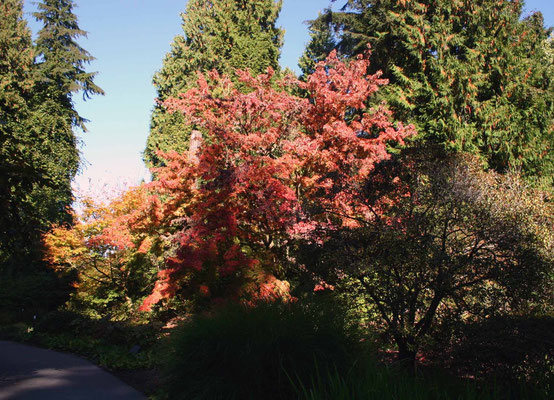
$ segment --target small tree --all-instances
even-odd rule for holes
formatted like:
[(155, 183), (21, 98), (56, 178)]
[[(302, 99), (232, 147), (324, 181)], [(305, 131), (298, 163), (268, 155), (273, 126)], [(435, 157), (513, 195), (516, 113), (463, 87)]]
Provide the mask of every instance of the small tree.
[(471, 157), (454, 155), (429, 158), (429, 151), (407, 151), (405, 156), (381, 163), (369, 177), (365, 190), (366, 203), (376, 211), (375, 216), (357, 229), (341, 231), (323, 245), (313, 247), (305, 263), (332, 281), (349, 277), (367, 299), (382, 329), (390, 335), (398, 347), (400, 358), (415, 361), (416, 354), (436, 323), (456, 317), (477, 318), (500, 312), (509, 312), (529, 306), (529, 301), (552, 296), (552, 273), (554, 265), (554, 244), (552, 210), (540, 193), (531, 192), (517, 177), (483, 172), (479, 163)]
[[(145, 303), (145, 310), (164, 297), (170, 297), (183, 290), (204, 291), (209, 298), (239, 298), (245, 294), (250, 295), (269, 281), (271, 288), (279, 289), (273, 278), (286, 265), (291, 241), (321, 226), (354, 226), (371, 212), (360, 200), (357, 192), (377, 161), (388, 158), (387, 145), (391, 142), (402, 142), (405, 137), (414, 134), (413, 128), (394, 121), (384, 105), (366, 111), (364, 103), (385, 83), (377, 74), (367, 75), (369, 60), (363, 57), (344, 64), (333, 53), (302, 83), (290, 75), (275, 81), (272, 70), (257, 77), (243, 71), (236, 72), (240, 87), (229, 78), (214, 71), (207, 76), (200, 75), (197, 87), (165, 103), (169, 110), (181, 113), (205, 132), (206, 137), (198, 152), (198, 162), (193, 162), (185, 155), (171, 154), (166, 156), (167, 166), (156, 170), (159, 179), (151, 184), (164, 200), (165, 225), (180, 228), (176, 238), (179, 247), (174, 257), (168, 258), (168, 268), (161, 272), (157, 287)], [(292, 94), (300, 91), (307, 93), (307, 98)]]

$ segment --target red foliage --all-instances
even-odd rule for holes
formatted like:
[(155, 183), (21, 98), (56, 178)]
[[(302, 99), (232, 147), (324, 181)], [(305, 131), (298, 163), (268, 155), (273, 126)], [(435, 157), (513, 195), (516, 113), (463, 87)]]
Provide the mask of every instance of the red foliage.
[(318, 226), (334, 227), (355, 225), (359, 219), (371, 218), (370, 212), (358, 198), (359, 189), (376, 162), (388, 157), (386, 148), (389, 141), (402, 142), (405, 137), (414, 133), (413, 127), (393, 124), (390, 113), (383, 105), (366, 111), (365, 102), (387, 81), (366, 73), (369, 61), (365, 57), (345, 64), (333, 52), (304, 83), (290, 76), (276, 79), (272, 70), (255, 78), (245, 71), (237, 71), (242, 88), (249, 88), (248, 92), (239, 91), (228, 78), (213, 71), (206, 76), (199, 74), (198, 87), (164, 103), (170, 111), (183, 113), (203, 133), (204, 139), (195, 157), (167, 153), (167, 166), (156, 170), (158, 179), (150, 186), (164, 200), (160, 206), (163, 223), (179, 227), (177, 253), (167, 261), (168, 269), (160, 273), (160, 280), (151, 296), (144, 302), (143, 309), (147, 309), (162, 298), (173, 295), (183, 282), (207, 296), (240, 296), (245, 280), (255, 271), (266, 280), (254, 291), (262, 297), (271, 297), (271, 288), (277, 287), (270, 269), (278, 262), (273, 249), (285, 245), (292, 237), (309, 234)]

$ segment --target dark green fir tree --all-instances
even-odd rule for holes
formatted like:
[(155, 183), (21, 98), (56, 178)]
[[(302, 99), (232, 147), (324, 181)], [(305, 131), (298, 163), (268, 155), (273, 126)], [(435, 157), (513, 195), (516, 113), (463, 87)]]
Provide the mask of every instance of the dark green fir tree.
[(312, 39), (300, 63), (305, 73), (331, 48), (336, 48), (341, 55), (350, 57), (363, 52), (371, 45), (372, 71), (382, 70), (391, 83), (380, 92), (381, 98), (387, 99), (397, 118), (416, 124), (420, 139), (444, 144), (447, 148), (480, 154), (489, 167), (501, 172), (510, 169), (520, 170), (532, 181), (550, 186), (554, 172), (554, 104), (552, 72), (552, 60), (548, 58), (546, 42), (549, 32), (544, 26), (540, 12), (522, 19), (523, 0), (485, 0), (477, 2), (469, 0), (444, 1), (440, 0), (348, 0), (338, 12), (327, 11), (311, 22)]
[(85, 124), (86, 120), (76, 111), (73, 99), (74, 95), (81, 93), (84, 99), (89, 99), (92, 95), (105, 93), (94, 82), (96, 72), (87, 72), (85, 68), (94, 58), (76, 42), (79, 38), (86, 36), (86, 32), (79, 28), (77, 17), (73, 11), (75, 5), (73, 0), (44, 0), (38, 4), (38, 11), (33, 14), (37, 21), (43, 24), (36, 41), (35, 67), (34, 76), (35, 81), (33, 105), (40, 118), (39, 124), (43, 126), (47, 140), (43, 151), (51, 155), (49, 168), (51, 177), (56, 182), (56, 187), (36, 187), (34, 195), (44, 200), (40, 203), (47, 223), (67, 221), (66, 209), (72, 203), (71, 182), (79, 169), (80, 161), (76, 130), (86, 131)]
[[(153, 81), (157, 91), (157, 99), (161, 102), (194, 86), (197, 79), (197, 71), (206, 72), (213, 69), (234, 77), (234, 69), (248, 69), (255, 74), (265, 72), (268, 67), (279, 70), (278, 62), (283, 33), (275, 24), (283, 1), (268, 0), (188, 0), (186, 11), (182, 15), (183, 34), (175, 37), (170, 51), (164, 59), (162, 69), (155, 74)], [(161, 104), (156, 104), (152, 113), (151, 128), (143, 157), (150, 168), (163, 165), (163, 161), (155, 154), (159, 150), (165, 151), (174, 150), (181, 152), (188, 149), (189, 136), (194, 127), (188, 126), (180, 115), (167, 113)]]
[(75, 109), (72, 99), (73, 95), (81, 92), (84, 99), (90, 99), (91, 95), (104, 94), (103, 90), (93, 82), (97, 72), (87, 72), (85, 68), (94, 58), (76, 42), (79, 37), (86, 37), (87, 33), (79, 28), (77, 16), (73, 12), (75, 5), (74, 0), (44, 0), (38, 4), (38, 11), (33, 14), (37, 21), (43, 24), (36, 41), (36, 73), (38, 89), (42, 89), (42, 95), (47, 99), (59, 104), (72, 127), (76, 127), (85, 130), (85, 119), (79, 115)]
[(67, 286), (44, 265), (42, 251), (42, 235), (52, 224), (67, 223), (71, 221), (68, 209), (72, 202), (71, 182), (79, 167), (79, 153), (74, 129), (84, 129), (84, 119), (75, 111), (72, 96), (81, 91), (85, 97), (102, 92), (93, 82), (94, 75), (86, 72), (83, 66), (93, 58), (76, 43), (75, 38), (83, 35), (72, 12), (73, 1), (46, 0), (38, 4), (38, 11), (34, 16), (43, 24), (34, 47), (26, 24), (22, 17), (22, 0), (5, 0), (0, 3), (0, 136), (0, 267), (0, 302), (8, 309), (44, 310), (62, 301), (67, 293)]
[(0, 3), (0, 51), (1, 55), (0, 60), (0, 208), (0, 261), (3, 271), (7, 269), (18, 249), (23, 246), (17, 241), (22, 238), (20, 234), (29, 220), (27, 216), (30, 210), (27, 203), (27, 197), (34, 184), (45, 182), (47, 172), (39, 154), (32, 150), (37, 141), (30, 126), (31, 112), (29, 105), (33, 84), (32, 76), (33, 54), (30, 31), (22, 17), (22, 2), (18, 0), (7, 0)]
[(34, 306), (49, 304), (60, 287), (55, 276), (41, 264), (41, 221), (45, 221), (45, 216), (41, 213), (39, 199), (33, 196), (33, 192), (39, 187), (52, 188), (56, 186), (50, 175), (50, 154), (44, 152), (46, 140), (42, 123), (32, 103), (34, 85), (33, 66), (33, 51), (31, 34), (23, 17), (22, 0), (3, 0), (0, 4), (0, 103), (0, 301), (6, 316), (20, 318), (22, 309), (28, 310)]

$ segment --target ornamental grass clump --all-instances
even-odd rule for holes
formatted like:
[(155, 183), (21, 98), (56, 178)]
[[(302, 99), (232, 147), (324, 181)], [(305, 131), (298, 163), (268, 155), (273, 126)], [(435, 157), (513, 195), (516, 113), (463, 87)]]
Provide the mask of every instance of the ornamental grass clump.
[(308, 385), (316, 371), (346, 371), (354, 365), (361, 348), (358, 334), (346, 318), (347, 313), (339, 307), (331, 307), (326, 303), (309, 301), (285, 304), (281, 303), (263, 303), (253, 308), (237, 305), (227, 305), (208, 315), (197, 316), (176, 330), (169, 339), (166, 369), (166, 386), (168, 399), (287, 399), (294, 398), (295, 389), (299, 384)]

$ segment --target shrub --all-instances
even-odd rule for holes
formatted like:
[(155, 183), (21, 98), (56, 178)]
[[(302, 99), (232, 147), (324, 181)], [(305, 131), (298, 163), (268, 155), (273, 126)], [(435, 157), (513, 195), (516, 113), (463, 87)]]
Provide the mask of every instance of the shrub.
[(554, 318), (550, 316), (535, 317), (531, 316), (499, 316), (471, 323), (461, 324), (453, 328), (450, 337), (444, 342), (437, 342), (436, 347), (437, 361), (445, 367), (459, 374), (478, 376), (484, 378), (493, 379), (514, 385), (526, 384), (537, 388), (549, 398), (554, 397)]
[(39, 318), (36, 323), (35, 328), (36, 331), (46, 333), (51, 333), (55, 334), (67, 332), (69, 329), (74, 330), (78, 330), (79, 327), (87, 321), (79, 314), (72, 311), (61, 309), (63, 310), (58, 310), (52, 311)]

